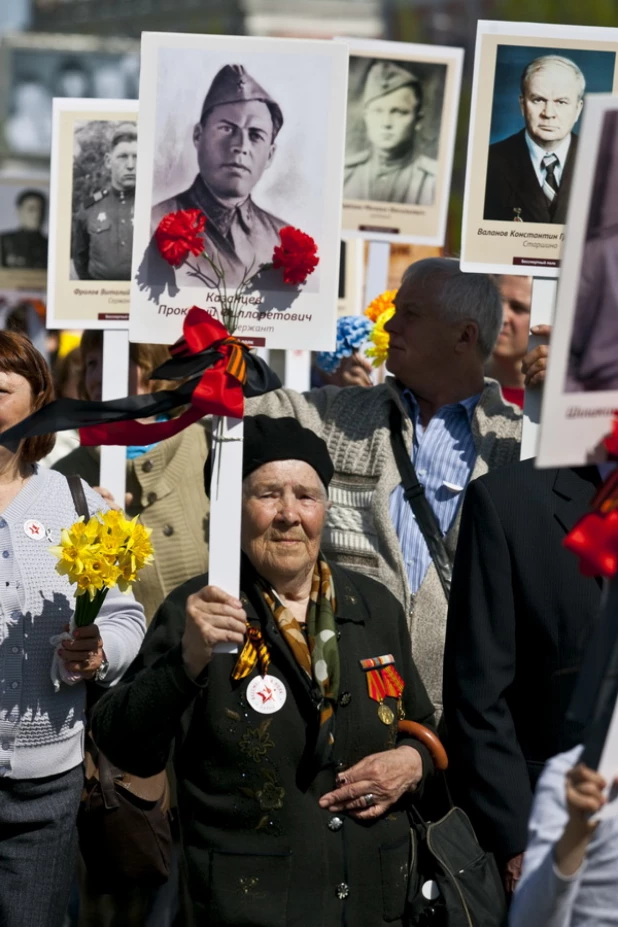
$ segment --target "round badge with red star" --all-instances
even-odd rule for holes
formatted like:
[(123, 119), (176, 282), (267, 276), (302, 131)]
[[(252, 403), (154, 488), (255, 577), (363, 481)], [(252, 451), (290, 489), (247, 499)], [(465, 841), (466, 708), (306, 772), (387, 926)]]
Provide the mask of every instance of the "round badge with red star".
[(29, 519), (24, 524), (24, 530), (26, 535), (33, 540), (45, 540), (46, 534), (44, 525), (39, 521), (35, 519)]
[(251, 708), (262, 714), (270, 714), (279, 711), (285, 703), (287, 696), (286, 688), (282, 681), (271, 675), (267, 674), (263, 676), (259, 675), (252, 679), (247, 688), (246, 697)]

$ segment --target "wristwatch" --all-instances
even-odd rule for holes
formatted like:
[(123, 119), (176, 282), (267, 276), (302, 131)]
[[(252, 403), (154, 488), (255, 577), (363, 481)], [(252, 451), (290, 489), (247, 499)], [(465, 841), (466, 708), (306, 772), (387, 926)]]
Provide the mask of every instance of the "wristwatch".
[(109, 668), (109, 663), (106, 656), (103, 650), (102, 657), (102, 662), (100, 666), (96, 671), (94, 677), (94, 682), (102, 682), (105, 678), (108, 672)]

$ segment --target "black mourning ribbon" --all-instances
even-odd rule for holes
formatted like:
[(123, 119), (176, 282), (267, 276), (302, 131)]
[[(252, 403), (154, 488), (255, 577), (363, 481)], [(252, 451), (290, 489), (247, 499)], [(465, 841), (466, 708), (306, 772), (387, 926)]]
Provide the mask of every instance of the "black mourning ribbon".
[[(198, 354), (178, 354), (163, 363), (151, 374), (150, 379), (183, 380), (177, 388), (158, 391), (150, 394), (129, 396), (119, 399), (98, 402), (63, 398), (52, 401), (0, 435), (0, 445), (11, 448), (26, 438), (69, 430), (166, 415), (191, 403), (193, 392), (200, 382), (202, 374), (224, 356), (214, 344)], [(247, 399), (282, 387), (279, 378), (259, 356), (244, 348), (247, 367), (247, 379), (242, 391)]]

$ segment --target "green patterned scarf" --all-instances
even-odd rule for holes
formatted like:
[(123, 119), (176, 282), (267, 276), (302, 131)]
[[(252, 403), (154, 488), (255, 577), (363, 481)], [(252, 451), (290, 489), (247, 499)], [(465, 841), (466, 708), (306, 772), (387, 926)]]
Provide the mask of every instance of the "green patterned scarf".
[[(272, 612), (279, 629), (303, 672), (318, 685), (323, 699), (320, 715), (320, 726), (332, 720), (340, 686), (340, 668), (335, 619), (336, 606), (334, 585), (330, 569), (325, 559), (320, 555), (314, 570), (307, 614), (307, 640), (300, 625), (290, 610), (275, 597), (270, 590), (263, 589), (263, 595)], [(333, 740), (331, 733), (329, 740)]]

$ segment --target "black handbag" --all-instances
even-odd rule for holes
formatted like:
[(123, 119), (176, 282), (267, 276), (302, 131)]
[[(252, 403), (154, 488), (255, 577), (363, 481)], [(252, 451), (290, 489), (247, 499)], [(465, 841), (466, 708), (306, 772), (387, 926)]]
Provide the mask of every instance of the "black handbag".
[(444, 817), (432, 823), (427, 823), (413, 805), (410, 811), (414, 863), (410, 876), (406, 922), (407, 927), (502, 927), (506, 924), (507, 912), (506, 900), (497, 865), (492, 854), (484, 852), (478, 843), (472, 826), (464, 810), (452, 806)]
[[(165, 771), (148, 778), (137, 777), (117, 769), (98, 749), (89, 732), (85, 744), (85, 784), (77, 820), (80, 851), (93, 886), (99, 892), (117, 892), (128, 884), (154, 888), (168, 880), (171, 870), (173, 846), (171, 823), (169, 782)], [(82, 484), (78, 476), (71, 475), (67, 478), (77, 514), (88, 520), (90, 514)], [(87, 684), (87, 718), (102, 692), (99, 686)]]

